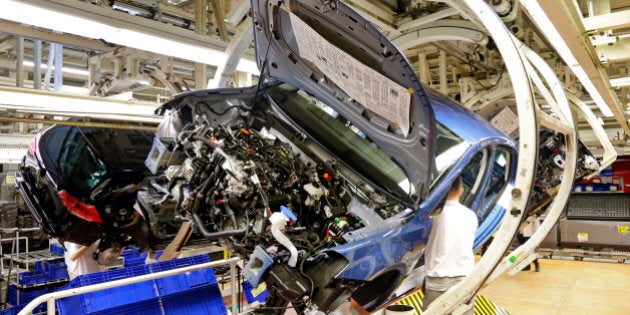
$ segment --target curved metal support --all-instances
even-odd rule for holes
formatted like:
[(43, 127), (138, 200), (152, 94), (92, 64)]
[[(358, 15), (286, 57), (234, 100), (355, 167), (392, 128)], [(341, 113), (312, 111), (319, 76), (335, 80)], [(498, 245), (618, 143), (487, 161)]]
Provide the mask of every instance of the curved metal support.
[(508, 82), (509, 78), (504, 77), (499, 84), (495, 87), (489, 90), (482, 91), (476, 94), (466, 101), (465, 101), (463, 105), (473, 111), (477, 112), (482, 111), (484, 107), (491, 104), (496, 101), (504, 98), (509, 96), (513, 94), (513, 88), (508, 84), (503, 84)]
[[(550, 105), (552, 110), (558, 118), (553, 126), (548, 126), (556, 130), (561, 129), (565, 136), (565, 143), (566, 147), (565, 164), (562, 176), (563, 180), (558, 187), (557, 194), (547, 209), (547, 216), (535, 233), (523, 244), (507, 255), (492, 273), (484, 285), (488, 285), (500, 275), (507, 271), (511, 274), (518, 272), (524, 266), (536, 258), (535, 249), (546, 236), (555, 224), (562, 212), (571, 192), (577, 165), (578, 140), (572, 113), (567, 97), (560, 81), (548, 64), (536, 53), (521, 42), (520, 47), (530, 64), (525, 64), (529, 75), (539, 91)], [(522, 228), (537, 218), (532, 214), (521, 224)], [(554, 91), (552, 97), (538, 74), (542, 74), (549, 87)]]
[(226, 50), (227, 59), (224, 64), (220, 65), (217, 69), (212, 84), (208, 84), (208, 88), (224, 88), (231, 78), (239, 63), (253, 39), (253, 30), (251, 17), (247, 17), (239, 26), (239, 29), (230, 42)]
[(445, 40), (458, 40), (476, 43), (480, 45), (485, 45), (488, 40), (488, 36), (473, 23), (469, 21), (459, 20), (441, 20), (428, 24), (420, 29), (406, 33), (391, 39), (392, 43), (402, 51), (409, 49), (416, 46), (431, 42)]
[(617, 153), (605, 131), (602, 126), (598, 121), (596, 117), (588, 106), (583, 103), (578, 97), (570, 93), (567, 94), (569, 99), (575, 106), (578, 109), (583, 113), (585, 118), (592, 129), (596, 137), (600, 142), (603, 146), (604, 152), (602, 159), (600, 163), (599, 171), (603, 170), (609, 166), (615, 161), (617, 157)]
[(460, 305), (470, 300), (502, 258), (509, 246), (518, 228), (529, 198), (531, 186), (533, 182), (538, 145), (538, 136), (533, 94), (525, 68), (524, 62), (525, 58), (512, 40), (511, 34), (504, 24), (484, 0), (450, 0), (444, 2), (459, 9), (464, 16), (481, 22), (494, 40), (504, 60), (510, 60), (506, 64), (512, 84), (518, 112), (519, 130), (519, 151), (517, 172), (508, 213), (495, 234), (495, 239), (490, 245), (487, 252), (476, 265), (471, 275), (467, 277), (458, 285), (445, 293), (432, 303), (424, 314), (443, 314), (452, 312)]

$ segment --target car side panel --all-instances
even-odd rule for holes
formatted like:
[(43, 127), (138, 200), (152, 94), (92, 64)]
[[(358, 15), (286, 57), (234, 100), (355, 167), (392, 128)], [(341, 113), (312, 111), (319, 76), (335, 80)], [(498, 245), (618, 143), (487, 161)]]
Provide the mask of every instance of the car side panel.
[[(406, 224), (393, 228), (375, 232), (371, 235), (363, 239), (336, 247), (331, 248), (346, 258), (350, 263), (336, 278), (360, 280), (370, 280), (378, 273), (389, 266), (403, 261), (409, 268), (413, 268), (419, 257), (418, 253), (423, 249), (428, 239), (432, 222), (429, 218), (430, 214), (436, 209), (455, 179), (459, 176), (466, 165), (476, 153), (488, 146), (498, 145), (515, 148), (508, 138), (486, 138), (471, 146), (468, 150), (432, 192), (414, 215)], [(494, 231), (501, 221), (502, 214), (497, 213), (483, 230), (484, 234), (488, 231)]]

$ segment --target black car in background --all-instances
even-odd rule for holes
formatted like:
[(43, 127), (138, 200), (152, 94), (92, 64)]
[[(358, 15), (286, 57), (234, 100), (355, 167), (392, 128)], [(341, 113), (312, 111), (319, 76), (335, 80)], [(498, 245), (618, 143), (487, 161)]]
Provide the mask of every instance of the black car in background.
[(62, 125), (54, 125), (35, 136), (23, 161), (16, 173), (16, 185), (28, 208), (45, 233), (62, 241), (69, 241), (84, 245), (89, 245), (101, 238), (101, 248), (107, 248), (110, 244), (124, 245), (134, 239), (134, 243), (143, 246), (145, 237), (138, 234), (144, 221), (134, 208), (137, 192), (147, 172), (144, 162), (150, 150), (154, 133), (149, 131), (98, 128)]

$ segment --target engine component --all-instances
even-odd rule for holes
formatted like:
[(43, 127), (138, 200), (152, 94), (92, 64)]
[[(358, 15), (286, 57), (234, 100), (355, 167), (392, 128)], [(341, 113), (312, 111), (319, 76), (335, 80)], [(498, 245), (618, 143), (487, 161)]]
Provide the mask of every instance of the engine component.
[(310, 284), (307, 278), (301, 274), (296, 269), (287, 267), (286, 265), (275, 265), (268, 271), (268, 275), (266, 283), (268, 288), (273, 291), (278, 291), (283, 298), (290, 300), (296, 300), (305, 295), (310, 291)]
[(295, 267), (297, 263), (298, 253), (297, 249), (291, 242), (288, 237), (281, 232), (281, 229), (283, 229), (288, 221), (297, 221), (297, 219), (289, 209), (284, 206), (281, 206), (281, 212), (276, 212), (271, 215), (269, 219), (271, 223), (271, 231), (274, 238), (281, 244), (287, 248), (290, 252), (290, 258), (287, 264), (291, 267)]

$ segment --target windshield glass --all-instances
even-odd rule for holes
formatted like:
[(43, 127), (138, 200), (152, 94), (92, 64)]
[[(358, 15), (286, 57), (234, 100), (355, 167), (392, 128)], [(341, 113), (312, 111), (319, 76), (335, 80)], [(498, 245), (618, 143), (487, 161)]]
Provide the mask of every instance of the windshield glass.
[(415, 192), (406, 175), (400, 167), (387, 155), (383, 152), (358, 128), (348, 121), (327, 105), (305, 92), (287, 84), (282, 84), (269, 88), (268, 94), (294, 122), (315, 140), (321, 144), (331, 153), (343, 162), (347, 166), (365, 178), (398, 198), (407, 199)]
[(58, 160), (58, 166), (63, 179), (69, 186), (84, 192), (90, 191), (99, 184), (106, 173), (106, 165), (101, 161), (92, 148), (88, 145), (87, 141), (77, 128), (72, 128), (68, 135), (63, 143)]
[(470, 146), (469, 142), (465, 142), (462, 138), (440, 123), (436, 121), (436, 133), (435, 162), (433, 165), (431, 190), (432, 189), (437, 186), (448, 169), (450, 169), (462, 156)]

